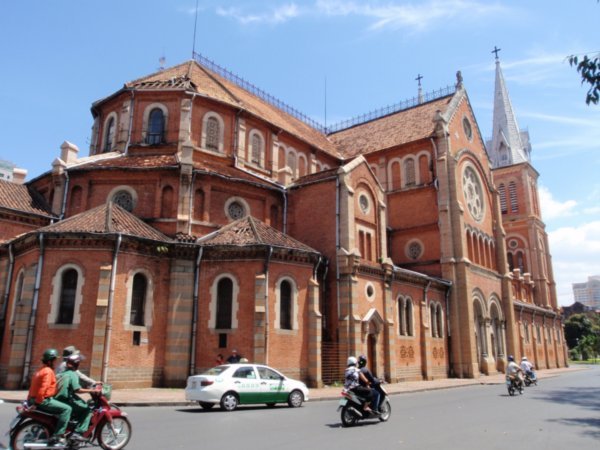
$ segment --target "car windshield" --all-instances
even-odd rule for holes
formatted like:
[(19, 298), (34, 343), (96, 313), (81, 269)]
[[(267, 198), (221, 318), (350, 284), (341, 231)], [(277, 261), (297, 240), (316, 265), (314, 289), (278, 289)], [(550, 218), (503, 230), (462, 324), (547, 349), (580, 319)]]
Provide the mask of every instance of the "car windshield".
[(203, 372), (202, 375), (208, 375), (217, 376), (221, 374), (229, 368), (229, 366), (225, 365), (220, 365), (222, 366), (217, 366), (207, 370), (208, 371)]

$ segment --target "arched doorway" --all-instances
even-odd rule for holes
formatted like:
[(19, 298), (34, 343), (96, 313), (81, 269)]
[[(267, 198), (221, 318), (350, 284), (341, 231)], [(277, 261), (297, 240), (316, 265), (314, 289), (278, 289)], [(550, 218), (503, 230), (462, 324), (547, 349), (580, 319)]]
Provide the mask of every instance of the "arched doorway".
[(368, 365), (372, 373), (376, 376), (383, 378), (385, 371), (383, 357), (384, 359), (383, 339), (380, 339), (384, 323), (382, 317), (373, 307), (364, 317), (362, 320), (363, 328), (363, 343), (365, 347), (365, 353), (368, 359)]
[(474, 303), (474, 335), (476, 346), (476, 355), (478, 367), (480, 372), (485, 373), (484, 366), (485, 359), (488, 353), (485, 326), (485, 320), (482, 306), (479, 300), (475, 298)]

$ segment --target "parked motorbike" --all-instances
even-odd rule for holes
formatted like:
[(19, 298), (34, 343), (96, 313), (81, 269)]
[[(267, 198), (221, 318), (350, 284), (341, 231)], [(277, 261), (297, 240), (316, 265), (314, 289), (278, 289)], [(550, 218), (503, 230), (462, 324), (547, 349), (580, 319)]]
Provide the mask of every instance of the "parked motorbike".
[(389, 401), (388, 395), (381, 383), (379, 383), (374, 386), (380, 393), (379, 413), (364, 411), (365, 399), (361, 397), (349, 390), (343, 389), (341, 394), (342, 396), (339, 401), (339, 405), (337, 411), (341, 411), (341, 420), (342, 426), (347, 427), (355, 425), (359, 420), (370, 419), (378, 419), (382, 422), (387, 421), (391, 415), (391, 405)]
[(523, 384), (523, 380), (517, 375), (516, 375), (512, 377), (506, 377), (506, 381), (508, 392), (510, 396), (514, 396), (518, 390), (519, 394), (523, 394), (524, 387)]
[(10, 424), (10, 446), (11, 450), (42, 449), (46, 448), (59, 449), (68, 449), (72, 450), (92, 446), (99, 446), (105, 450), (119, 450), (125, 447), (130, 439), (132, 431), (131, 425), (127, 417), (127, 413), (122, 411), (115, 405), (109, 402), (110, 391), (105, 384), (104, 388), (91, 393), (92, 398), (89, 403), (92, 414), (88, 430), (82, 434), (84, 440), (69, 439), (77, 425), (73, 420), (69, 423), (66, 436), (66, 444), (48, 446), (48, 440), (52, 435), (56, 426), (57, 417), (28, 406), (26, 402), (17, 407), (17, 415)]
[(525, 375), (524, 380), (525, 386), (529, 387), (531, 385), (537, 385), (537, 377), (534, 371), (533, 370), (525, 372)]

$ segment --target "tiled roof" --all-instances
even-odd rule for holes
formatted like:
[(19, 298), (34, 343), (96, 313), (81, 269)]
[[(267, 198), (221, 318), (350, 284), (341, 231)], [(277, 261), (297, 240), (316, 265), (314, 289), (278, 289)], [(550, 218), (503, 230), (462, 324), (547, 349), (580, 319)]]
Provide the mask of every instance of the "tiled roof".
[(119, 157), (88, 162), (75, 167), (71, 170), (80, 169), (119, 168), (140, 169), (157, 168), (174, 167), (178, 166), (177, 156), (173, 154), (133, 156), (124, 154)]
[(195, 91), (209, 97), (245, 110), (258, 117), (269, 122), (315, 147), (335, 156), (340, 157), (336, 147), (327, 138), (323, 133), (276, 107), (260, 99), (260, 98), (194, 61), (190, 61), (164, 70), (140, 79), (124, 84), (128, 88), (134, 88), (142, 84), (163, 83), (169, 80), (185, 78), (189, 79), (191, 88), (195, 87)]
[(294, 182), (293, 186), (298, 186), (313, 183), (335, 177), (339, 169), (337, 168), (334, 168), (306, 175), (299, 178)]
[(272, 187), (276, 185), (276, 183), (269, 179), (254, 174), (236, 167), (220, 163), (212, 162), (206, 159), (201, 161), (194, 161), (193, 165), (195, 170), (203, 171), (209, 174), (224, 176), (230, 178), (234, 178)]
[(206, 236), (198, 240), (197, 243), (204, 246), (250, 246), (261, 245), (292, 249), (313, 253), (318, 253), (318, 251), (271, 227), (259, 220), (251, 216), (247, 216), (223, 227), (217, 231)]
[(51, 225), (45, 227), (38, 230), (39, 232), (60, 233), (118, 233), (158, 241), (169, 242), (172, 240), (121, 207), (111, 202), (97, 207)]
[(51, 207), (39, 193), (27, 185), (14, 183), (8, 181), (0, 180), (0, 208), (4, 208), (26, 213), (52, 217)]
[(431, 137), (435, 126), (433, 119), (439, 109), (443, 114), (453, 96), (449, 95), (366, 123), (352, 127), (328, 136), (338, 147), (344, 158), (351, 158), (361, 154), (367, 154), (372, 152)]

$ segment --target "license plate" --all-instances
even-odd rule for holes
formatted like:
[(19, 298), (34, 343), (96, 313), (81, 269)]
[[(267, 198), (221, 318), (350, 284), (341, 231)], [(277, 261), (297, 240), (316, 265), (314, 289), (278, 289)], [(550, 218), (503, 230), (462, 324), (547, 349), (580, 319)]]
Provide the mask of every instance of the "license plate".
[(345, 398), (341, 398), (339, 401), (339, 406), (345, 406), (347, 404), (348, 400)]

